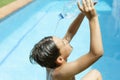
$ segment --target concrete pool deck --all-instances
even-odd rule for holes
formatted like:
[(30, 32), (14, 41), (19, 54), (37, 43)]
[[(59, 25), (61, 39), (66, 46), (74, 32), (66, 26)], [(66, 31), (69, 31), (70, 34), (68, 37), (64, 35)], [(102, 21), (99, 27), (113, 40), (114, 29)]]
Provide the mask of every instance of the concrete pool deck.
[(0, 19), (5, 18), (5, 17), (19, 9), (33, 1), (34, 0), (17, 0), (1, 8), (0, 9)]

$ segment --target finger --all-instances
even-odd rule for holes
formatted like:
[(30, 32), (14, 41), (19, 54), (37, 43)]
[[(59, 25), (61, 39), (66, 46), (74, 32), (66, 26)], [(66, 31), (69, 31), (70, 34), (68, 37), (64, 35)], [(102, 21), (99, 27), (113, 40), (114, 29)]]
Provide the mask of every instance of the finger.
[(88, 10), (87, 5), (87, 1), (86, 0), (82, 0), (83, 9), (87, 11)]
[(78, 8), (82, 11), (83, 11), (83, 7), (81, 5), (79, 0), (77, 3)]
[(93, 7), (94, 5), (93, 6), (93, 2), (94, 1), (90, 0), (90, 6)]
[(89, 7), (90, 7), (90, 0), (85, 0), (86, 6)]
[(88, 5), (85, 4), (87, 4), (86, 0), (82, 0), (82, 4), (84, 8)]
[(91, 10), (91, 0), (86, 0), (86, 4), (89, 10), (90, 8)]

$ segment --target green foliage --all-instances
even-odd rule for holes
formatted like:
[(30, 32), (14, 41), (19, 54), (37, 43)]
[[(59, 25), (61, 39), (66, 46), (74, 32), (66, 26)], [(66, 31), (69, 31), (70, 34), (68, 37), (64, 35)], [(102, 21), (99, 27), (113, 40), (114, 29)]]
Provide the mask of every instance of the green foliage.
[(14, 1), (17, 1), (15, 0), (0, 0), (0, 8)]

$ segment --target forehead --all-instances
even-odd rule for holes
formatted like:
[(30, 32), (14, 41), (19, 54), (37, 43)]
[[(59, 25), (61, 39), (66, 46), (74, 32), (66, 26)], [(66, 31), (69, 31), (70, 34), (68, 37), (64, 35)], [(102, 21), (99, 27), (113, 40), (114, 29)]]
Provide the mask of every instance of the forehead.
[(53, 36), (53, 40), (58, 48), (60, 48), (62, 46), (63, 40), (55, 36)]
[(55, 36), (53, 36), (53, 40), (55, 43), (56, 44), (57, 44), (63, 40)]

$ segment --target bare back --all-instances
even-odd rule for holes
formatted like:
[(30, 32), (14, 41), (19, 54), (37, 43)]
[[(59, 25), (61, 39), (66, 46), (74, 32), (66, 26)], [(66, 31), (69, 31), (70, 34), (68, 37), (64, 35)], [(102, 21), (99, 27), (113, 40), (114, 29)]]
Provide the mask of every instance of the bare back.
[(55, 69), (47, 69), (47, 80), (75, 80), (75, 77), (66, 77), (62, 76), (65, 74), (61, 74), (60, 70), (57, 69), (59, 68)]

